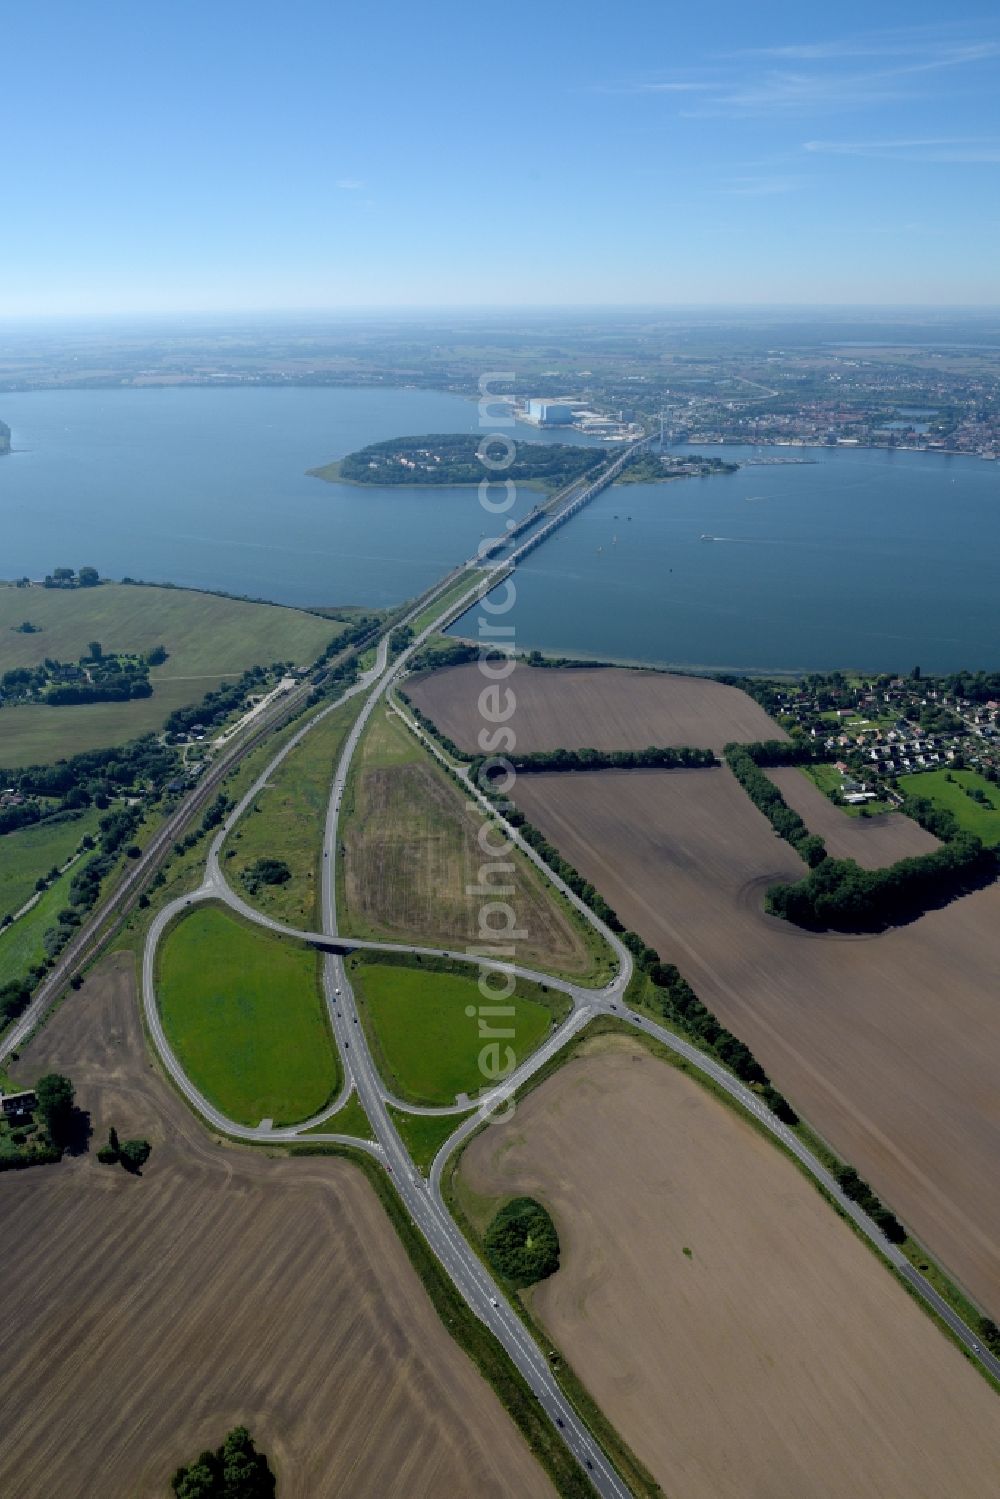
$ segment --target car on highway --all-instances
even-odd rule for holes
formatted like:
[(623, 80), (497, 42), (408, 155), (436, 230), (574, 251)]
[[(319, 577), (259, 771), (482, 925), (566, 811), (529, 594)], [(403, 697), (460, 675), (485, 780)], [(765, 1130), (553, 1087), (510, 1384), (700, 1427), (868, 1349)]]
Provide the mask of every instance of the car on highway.
[(496, 1309), (499, 1305), (498, 1299), (494, 1297), (490, 1297), (490, 1304)]

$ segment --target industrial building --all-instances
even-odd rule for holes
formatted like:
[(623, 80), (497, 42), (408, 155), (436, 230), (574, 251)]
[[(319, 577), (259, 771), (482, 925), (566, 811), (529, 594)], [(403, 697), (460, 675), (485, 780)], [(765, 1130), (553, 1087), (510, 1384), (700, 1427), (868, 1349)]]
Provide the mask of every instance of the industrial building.
[(565, 402), (545, 399), (533, 398), (528, 400), (527, 416), (530, 421), (540, 426), (549, 425), (572, 425), (575, 415), (573, 407)]

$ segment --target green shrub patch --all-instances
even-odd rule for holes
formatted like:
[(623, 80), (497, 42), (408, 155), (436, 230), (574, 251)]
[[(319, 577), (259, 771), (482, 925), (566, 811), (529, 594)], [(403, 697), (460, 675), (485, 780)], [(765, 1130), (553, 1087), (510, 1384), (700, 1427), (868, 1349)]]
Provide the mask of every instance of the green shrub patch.
[(559, 1239), (553, 1221), (542, 1205), (530, 1197), (520, 1197), (512, 1200), (499, 1210), (487, 1229), (484, 1242), (487, 1255), (492, 1265), (506, 1280), (519, 1287), (528, 1286), (553, 1274), (559, 1267)]

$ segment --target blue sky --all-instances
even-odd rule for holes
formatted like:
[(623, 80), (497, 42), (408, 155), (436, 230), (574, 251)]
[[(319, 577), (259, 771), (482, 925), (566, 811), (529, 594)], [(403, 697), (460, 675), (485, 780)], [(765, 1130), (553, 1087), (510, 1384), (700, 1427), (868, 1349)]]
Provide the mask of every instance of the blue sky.
[(0, 92), (0, 315), (511, 304), (1000, 303), (1000, 15), (981, 9), (940, 21), (941, 8), (923, 3), (828, 7), (653, 3), (425, 4), (171, 0), (166, 4), (0, 1), (4, 67)]

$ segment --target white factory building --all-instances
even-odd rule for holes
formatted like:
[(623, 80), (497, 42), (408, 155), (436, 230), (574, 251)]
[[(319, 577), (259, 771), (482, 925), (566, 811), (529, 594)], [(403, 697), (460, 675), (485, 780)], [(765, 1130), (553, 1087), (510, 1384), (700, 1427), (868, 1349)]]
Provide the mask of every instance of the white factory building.
[(574, 422), (574, 409), (564, 401), (534, 398), (528, 400), (528, 419), (539, 425), (568, 425)]

